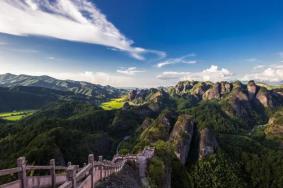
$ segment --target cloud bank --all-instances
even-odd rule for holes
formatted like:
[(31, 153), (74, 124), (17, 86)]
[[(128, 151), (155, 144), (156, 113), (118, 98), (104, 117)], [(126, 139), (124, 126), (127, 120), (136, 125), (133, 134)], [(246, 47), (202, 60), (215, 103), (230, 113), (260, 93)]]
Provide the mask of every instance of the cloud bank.
[(135, 67), (131, 67), (127, 68), (121, 68), (116, 71), (117, 72), (122, 74), (131, 76), (137, 74), (135, 73), (146, 72), (143, 70), (139, 70)]
[(282, 63), (266, 66), (255, 66), (256, 70), (255, 72), (244, 75), (242, 79), (243, 80), (247, 81), (248, 80), (254, 80), (266, 82), (282, 82), (283, 80), (283, 61)]
[(166, 80), (190, 80), (207, 81), (211, 81), (215, 82), (225, 80), (229, 80), (233, 74), (232, 72), (231, 72), (227, 69), (223, 68), (219, 68), (219, 67), (215, 65), (211, 65), (208, 69), (203, 70), (199, 72), (164, 72), (156, 77), (159, 79)]
[(27, 36), (32, 35), (49, 37), (72, 41), (96, 44), (105, 46), (129, 53), (133, 57), (140, 60), (144, 59), (144, 54), (149, 53), (164, 57), (165, 53), (159, 51), (146, 49), (133, 46), (133, 41), (126, 38), (112, 23), (108, 21), (105, 15), (100, 12), (94, 4), (87, 0), (0, 0), (0, 10), (1, 14), (0, 19), (0, 32), (12, 35), (23, 36)]
[(171, 58), (164, 61), (158, 63), (156, 66), (159, 68), (169, 65), (182, 63), (183, 64), (196, 64), (197, 62), (196, 60), (192, 60), (188, 58), (195, 57), (195, 54), (191, 53), (193, 54), (188, 54), (184, 56), (177, 58)]
[(255, 62), (259, 60), (256, 58), (247, 58), (249, 59), (245, 59), (245, 61), (250, 62)]
[(3, 46), (8, 44), (5, 42), (0, 41), (0, 46)]

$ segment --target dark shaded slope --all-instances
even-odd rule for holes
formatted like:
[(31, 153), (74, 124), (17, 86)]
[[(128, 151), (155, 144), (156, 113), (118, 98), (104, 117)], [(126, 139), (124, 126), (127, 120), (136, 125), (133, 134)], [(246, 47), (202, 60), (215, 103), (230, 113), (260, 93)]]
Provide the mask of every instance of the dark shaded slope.
[(0, 87), (0, 112), (7, 112), (16, 110), (37, 109), (38, 109), (52, 102), (54, 102), (60, 100), (72, 100), (84, 102), (88, 102), (90, 100), (85, 97), (85, 96), (65, 91), (61, 91), (45, 88), (35, 87), (31, 87), (17, 86), (19, 87), (6, 88)]

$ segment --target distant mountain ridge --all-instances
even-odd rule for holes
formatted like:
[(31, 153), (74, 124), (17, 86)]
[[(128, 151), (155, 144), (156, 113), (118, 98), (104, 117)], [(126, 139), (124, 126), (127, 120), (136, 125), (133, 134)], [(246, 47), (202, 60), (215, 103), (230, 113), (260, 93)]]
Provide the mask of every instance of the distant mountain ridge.
[[(266, 114), (265, 109), (274, 109), (283, 106), (283, 88), (278, 88), (269, 90), (266, 88), (256, 84), (254, 81), (249, 81), (246, 85), (238, 81), (232, 82), (228, 82), (224, 81), (215, 83), (209, 82), (187, 81), (181, 81), (174, 86), (160, 89), (151, 89), (133, 90), (129, 92), (128, 96), (130, 104), (147, 106), (152, 110), (158, 112), (166, 106), (177, 107), (178, 110), (186, 109), (202, 102), (215, 101), (221, 105), (225, 112), (230, 116), (237, 117), (242, 121), (248, 122), (249, 125), (253, 125), (260, 119), (265, 122), (266, 118)], [(258, 119), (254, 118), (257, 113)]]
[(0, 86), (3, 87), (9, 87), (26, 86), (41, 87), (45, 88), (58, 90), (63, 91), (70, 91), (76, 94), (79, 94), (98, 99), (102, 100), (121, 96), (123, 94), (127, 91), (123, 89), (119, 89), (109, 86), (104, 86), (81, 81), (65, 80), (61, 80), (50, 77), (45, 75), (41, 76), (20, 75), (16, 75), (8, 73), (0, 75)]

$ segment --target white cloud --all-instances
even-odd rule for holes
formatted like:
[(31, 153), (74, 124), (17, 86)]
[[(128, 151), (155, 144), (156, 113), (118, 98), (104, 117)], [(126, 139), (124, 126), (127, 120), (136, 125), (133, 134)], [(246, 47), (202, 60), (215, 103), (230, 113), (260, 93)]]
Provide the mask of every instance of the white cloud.
[(32, 35), (39, 36), (43, 36), (55, 38), (72, 41), (82, 42), (101, 45), (120, 50), (128, 53), (133, 57), (140, 60), (143, 60), (146, 53), (151, 53), (160, 56), (164, 56), (164, 52), (153, 50), (149, 50), (133, 46), (133, 42), (125, 37), (112, 23), (107, 20), (106, 16), (99, 11), (94, 4), (87, 0), (0, 0), (0, 10), (1, 14), (0, 19), (0, 32), (20, 36), (27, 36)]
[(233, 74), (228, 70), (224, 68), (219, 68), (219, 67), (215, 65), (211, 65), (209, 68), (199, 72), (164, 72), (156, 77), (159, 79), (166, 80), (174, 79), (179, 80), (189, 80), (208, 81), (212, 81), (214, 82), (224, 80), (229, 80)]
[(20, 53), (29, 53), (34, 54), (32, 53), (37, 53), (40, 51), (33, 49), (26, 49), (14, 48), (10, 48), (6, 50), (11, 51), (12, 51)]
[(122, 74), (129, 75), (135, 75), (136, 73), (145, 72), (144, 70), (139, 70), (135, 67), (131, 67), (127, 68), (121, 68), (117, 70), (117, 72)]
[[(118, 87), (123, 86), (125, 86), (125, 83), (133, 84), (134, 82), (131, 78), (131, 77), (117, 75), (104, 72), (96, 72), (87, 71), (83, 72), (58, 72), (60, 73), (52, 72), (44, 73), (52, 77), (59, 79), (68, 79), (73, 80), (84, 81), (96, 84), (105, 85), (109, 85)], [(33, 75), (43, 75), (43, 73), (39, 73), (33, 73)]]
[(50, 56), (49, 55), (48, 60), (52, 61), (56, 59), (54, 58), (56, 57)]
[(4, 46), (8, 44), (5, 42), (0, 41), (0, 46)]
[[(136, 80), (131, 77), (118, 75), (113, 74), (104, 72), (93, 72), (89, 71), (81, 72), (57, 72), (47, 71), (43, 72), (39, 71), (32, 71), (24, 70), (26, 71), (21, 71), (15, 70), (17, 71), (7, 71), (10, 73), (19, 75), (20, 74), (25, 74), (29, 75), (38, 76), (47, 75), (57, 79), (66, 80), (84, 81), (89, 82), (95, 84), (105, 85), (109, 85), (118, 87), (131, 86), (135, 86), (136, 82)], [(0, 74), (4, 74), (8, 72), (6, 71), (2, 71), (0, 68)]]
[(196, 60), (192, 60), (188, 58), (195, 57), (196, 55), (192, 53), (193, 54), (188, 54), (184, 56), (178, 58), (174, 58), (168, 59), (164, 61), (158, 63), (156, 66), (159, 68), (169, 65), (181, 63), (186, 64), (196, 64), (197, 62)]
[(274, 82), (279, 82), (283, 80), (283, 63), (279, 64), (277, 64), (266, 66), (266, 68), (258, 70), (258, 71), (244, 75), (242, 79), (243, 80), (255, 80), (259, 81)]
[(167, 71), (169, 72), (164, 72), (161, 74), (157, 76), (157, 78), (163, 80), (178, 79), (178, 80), (185, 76), (185, 75), (190, 74), (192, 73), (188, 72), (181, 72)]
[(254, 69), (261, 69), (265, 67), (265, 65), (257, 65), (252, 68)]
[(245, 61), (250, 62), (255, 62), (259, 60), (256, 58), (247, 58), (249, 59), (245, 59)]

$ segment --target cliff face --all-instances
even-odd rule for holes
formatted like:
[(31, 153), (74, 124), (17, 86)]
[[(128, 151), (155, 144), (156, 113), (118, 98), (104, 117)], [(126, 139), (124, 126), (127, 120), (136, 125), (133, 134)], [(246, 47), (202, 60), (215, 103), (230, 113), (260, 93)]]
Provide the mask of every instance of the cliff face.
[(192, 120), (189, 115), (180, 115), (177, 120), (173, 129), (170, 136), (170, 141), (172, 144), (174, 148), (176, 156), (179, 158), (182, 164), (185, 164), (187, 160), (188, 155), (190, 148), (191, 143), (194, 132), (194, 124)]
[(264, 88), (260, 88), (260, 89), (256, 96), (257, 100), (265, 107), (268, 108), (272, 108), (280, 106), (283, 104), (283, 95), (282, 95), (278, 92), (276, 92), (272, 90), (268, 90)]
[(130, 102), (132, 104), (140, 106), (142, 105), (145, 106), (154, 112), (160, 112), (163, 107), (169, 103), (170, 99), (168, 92), (167, 92), (162, 89), (158, 89), (152, 88), (150, 89), (144, 89), (138, 90), (140, 89), (130, 91), (128, 95), (128, 99)]
[(266, 109), (271, 110), (281, 106), (283, 106), (283, 89), (278, 88), (276, 89), (268, 89), (261, 85), (257, 85), (254, 81), (250, 81), (246, 84), (242, 83), (239, 81), (231, 82), (223, 81), (215, 83), (209, 82), (187, 81), (182, 81), (168, 88), (136, 90), (132, 91), (129, 95), (129, 102), (137, 105), (141, 104), (153, 113), (160, 113), (165, 108), (175, 108), (179, 111), (189, 108), (197, 104), (201, 104), (203, 101), (208, 102), (213, 101), (219, 104), (221, 108), (229, 117), (237, 119), (241, 124), (241, 128), (250, 129), (256, 125), (266, 123), (268, 119), (268, 115)]
[[(238, 102), (242, 103), (243, 101), (250, 104), (253, 103), (257, 103), (261, 105), (266, 108), (272, 108), (278, 106), (278, 104), (283, 105), (283, 91), (278, 89), (268, 90), (264, 87), (257, 85), (254, 81), (250, 81), (246, 84), (242, 84), (242, 83), (238, 81), (234, 82), (228, 82), (224, 81), (215, 83), (208, 82), (188, 81), (183, 81), (176, 84), (176, 86), (170, 87), (166, 89), (154, 89), (134, 90), (129, 93), (129, 100), (136, 104), (144, 104), (148, 103), (152, 110), (157, 111), (155, 110), (160, 109), (161, 105), (169, 102), (171, 97), (177, 96), (180, 97), (192, 97), (199, 101), (202, 100), (225, 100), (233, 106), (238, 106)], [(233, 109), (237, 112), (240, 111), (237, 109)]]
[(215, 153), (218, 147), (218, 143), (214, 134), (209, 128), (205, 128), (200, 131), (200, 135), (199, 152), (199, 159), (203, 159), (209, 155)]
[(259, 87), (256, 85), (254, 81), (249, 81), (247, 85), (248, 94), (249, 100), (253, 100), (255, 98), (256, 94), (258, 91)]

